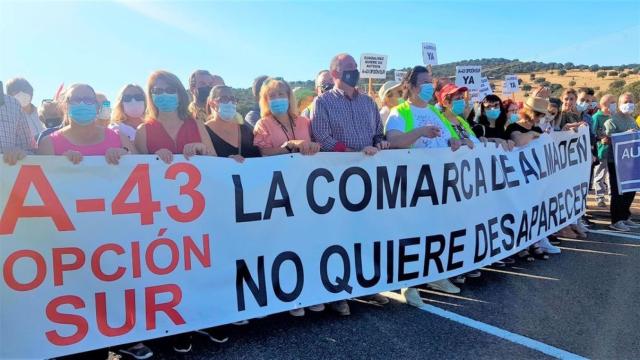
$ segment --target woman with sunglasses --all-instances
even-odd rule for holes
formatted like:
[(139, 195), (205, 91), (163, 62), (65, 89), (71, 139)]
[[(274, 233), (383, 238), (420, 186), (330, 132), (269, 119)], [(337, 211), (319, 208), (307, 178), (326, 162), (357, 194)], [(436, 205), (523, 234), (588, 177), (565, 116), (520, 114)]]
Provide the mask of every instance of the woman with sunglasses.
[(123, 87), (118, 94), (109, 127), (118, 133), (123, 133), (132, 141), (134, 141), (137, 128), (143, 123), (146, 106), (144, 91), (139, 85), (129, 84)]
[(245, 158), (260, 157), (260, 151), (254, 144), (253, 128), (247, 123), (238, 124), (236, 107), (238, 100), (233, 94), (232, 90), (229, 86), (218, 85), (211, 90), (207, 100), (207, 105), (206, 112), (209, 118), (205, 125), (207, 131), (217, 155), (221, 157), (230, 157), (239, 162), (243, 162)]
[(312, 155), (320, 151), (320, 144), (311, 141), (310, 128), (310, 123), (308, 119), (298, 115), (295, 98), (289, 85), (283, 80), (270, 78), (265, 81), (261, 89), (259, 101), (261, 112), (261, 118), (256, 124), (254, 130), (254, 144), (259, 148), (262, 155), (267, 156), (297, 152), (306, 155)]
[(476, 120), (476, 124), (472, 128), (475, 134), (479, 138), (486, 138), (489, 142), (493, 142), (501, 146), (506, 150), (512, 150), (515, 144), (512, 140), (506, 138), (505, 132), (505, 128), (507, 121), (507, 111), (502, 105), (501, 99), (497, 95), (491, 94), (485, 97), (479, 105), (479, 115)]
[(155, 154), (166, 163), (172, 163), (174, 154), (182, 154), (187, 158), (196, 155), (216, 155), (215, 151), (203, 123), (195, 121), (188, 111), (189, 97), (184, 87), (175, 75), (166, 71), (159, 70), (151, 74), (148, 80), (147, 89), (147, 117), (144, 123), (138, 128), (135, 139), (135, 144), (139, 152), (143, 154)]
[(103, 155), (109, 164), (118, 164), (120, 158), (126, 154), (135, 152), (132, 144), (126, 136), (117, 134), (113, 130), (100, 126), (96, 121), (100, 105), (97, 101), (95, 91), (87, 84), (74, 84), (66, 91), (62, 106), (68, 119), (65, 126), (41, 140), (37, 151), (37, 155), (62, 155), (67, 157), (72, 163), (77, 164), (81, 162), (84, 156)]

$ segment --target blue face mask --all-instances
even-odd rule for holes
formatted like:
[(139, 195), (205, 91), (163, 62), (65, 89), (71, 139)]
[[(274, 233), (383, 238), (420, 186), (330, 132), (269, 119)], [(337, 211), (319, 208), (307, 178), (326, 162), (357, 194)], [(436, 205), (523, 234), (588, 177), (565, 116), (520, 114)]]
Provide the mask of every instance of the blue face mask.
[(516, 123), (519, 119), (519, 118), (518, 114), (514, 113), (513, 112), (510, 116), (509, 121), (511, 123)]
[(280, 115), (285, 113), (288, 111), (289, 107), (289, 102), (287, 98), (279, 98), (275, 99), (269, 100), (269, 106), (271, 110), (272, 113), (276, 115)]
[(434, 92), (434, 88), (432, 84), (428, 83), (426, 83), (421, 85), (419, 96), (422, 101), (428, 102), (432, 100)]
[(97, 109), (95, 104), (89, 104), (82, 103), (78, 104), (70, 104), (68, 110), (69, 116), (73, 122), (79, 125), (83, 125), (84, 126), (89, 125), (95, 122), (97, 115)]
[(451, 110), (454, 114), (459, 115), (457, 116), (462, 115), (465, 107), (465, 100), (463, 99), (459, 99), (457, 100), (453, 100)]
[(589, 103), (584, 102), (582, 103), (578, 103), (576, 104), (576, 108), (579, 112), (583, 112), (587, 110), (589, 107)]
[(496, 120), (499, 117), (500, 113), (500, 109), (493, 109), (493, 108), (485, 111), (485, 113), (488, 119), (492, 120)]
[(175, 111), (178, 107), (178, 94), (169, 94), (163, 93), (165, 94), (152, 94), (152, 98), (153, 102), (160, 112), (171, 112)]
[(230, 102), (228, 103), (221, 103), (219, 104), (218, 113), (222, 119), (223, 120), (227, 121), (231, 121), (235, 119), (236, 109), (236, 104)]

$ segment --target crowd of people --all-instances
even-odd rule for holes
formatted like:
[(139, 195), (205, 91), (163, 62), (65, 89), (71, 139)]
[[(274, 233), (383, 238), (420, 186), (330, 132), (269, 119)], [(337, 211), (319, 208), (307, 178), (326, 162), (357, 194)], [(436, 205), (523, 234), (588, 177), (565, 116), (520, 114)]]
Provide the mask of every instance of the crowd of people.
[[(521, 103), (491, 95), (471, 104), (468, 88), (457, 86), (447, 78), (433, 79), (430, 67), (418, 66), (412, 68), (401, 81), (387, 81), (375, 92), (365, 93), (358, 90), (359, 74), (356, 61), (348, 53), (333, 56), (328, 69), (317, 73), (314, 90), (297, 88), (293, 90), (284, 79), (266, 76), (256, 77), (252, 87), (256, 105), (244, 117), (236, 111), (237, 99), (221, 77), (204, 70), (193, 71), (186, 89), (176, 75), (166, 71), (154, 71), (144, 87), (127, 83), (116, 95), (113, 107), (105, 95), (98, 93), (89, 84), (74, 84), (63, 90), (55, 99), (45, 100), (37, 107), (32, 104), (34, 89), (25, 78), (10, 79), (6, 84), (6, 95), (0, 96), (0, 148), (5, 164), (14, 165), (29, 155), (61, 155), (75, 164), (82, 163), (83, 156), (102, 155), (109, 164), (117, 165), (122, 157), (132, 154), (154, 154), (166, 163), (174, 162), (174, 155), (229, 157), (242, 164), (243, 159), (293, 153), (311, 156), (319, 152), (361, 152), (369, 156), (388, 149), (425, 148), (475, 149), (481, 146), (498, 146), (507, 151), (526, 145), (546, 132), (573, 131), (582, 126), (589, 127), (593, 146), (593, 181), (598, 207), (606, 207), (608, 195), (612, 230), (625, 232), (640, 225), (630, 219), (630, 208), (636, 193), (620, 193), (616, 181), (615, 163), (610, 145), (612, 134), (638, 130), (634, 96), (627, 92), (616, 98), (609, 93), (596, 100), (592, 88), (566, 89), (560, 98), (552, 98), (548, 88), (540, 87)], [(496, 262), (492, 266), (502, 267), (515, 262), (517, 257), (528, 262), (561, 252), (558, 237), (552, 234), (511, 258)], [(466, 279), (481, 276), (478, 270), (463, 275), (427, 284), (429, 288), (449, 293), (459, 293)], [(319, 312), (329, 308), (341, 315), (350, 315), (350, 309), (347, 300), (290, 311), (293, 316), (304, 316), (306, 311)], [(555, 235), (571, 238), (585, 237), (590, 220), (583, 218)], [(137, 359), (152, 357), (152, 350), (142, 343), (123, 345), (120, 351)], [(191, 351), (190, 334), (171, 337), (176, 352)], [(222, 327), (197, 331), (218, 343), (229, 340)], [(423, 302), (415, 288), (401, 289), (409, 305), (420, 306)], [(387, 303), (387, 297), (377, 294), (364, 299), (379, 305)]]

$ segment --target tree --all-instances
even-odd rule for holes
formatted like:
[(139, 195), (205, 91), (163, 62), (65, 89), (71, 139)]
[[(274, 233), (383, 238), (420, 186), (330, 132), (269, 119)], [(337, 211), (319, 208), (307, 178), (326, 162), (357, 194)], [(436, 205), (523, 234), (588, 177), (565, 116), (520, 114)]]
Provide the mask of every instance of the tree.
[(550, 88), (552, 92), (557, 92), (555, 91), (560, 90), (564, 87), (560, 84), (558, 84), (554, 83), (550, 85)]
[(558, 74), (562, 76), (566, 74), (567, 72), (566, 70), (562, 69), (558, 71)]
[(596, 74), (598, 78), (605, 78), (607, 74), (606, 71), (598, 71), (600, 72), (596, 72), (598, 73)]
[(610, 89), (616, 89), (623, 88), (626, 83), (624, 80), (614, 80), (609, 86)]
[(536, 78), (534, 82), (540, 84), (546, 81), (547, 80), (543, 77), (539, 77), (537, 78)]
[(592, 64), (589, 68), (592, 72), (596, 72), (600, 69), (599, 65), (595, 64), (593, 66)]
[(532, 86), (529, 84), (526, 84), (522, 85), (522, 90), (525, 91), (530, 91), (532, 90)]
[(534, 80), (536, 78), (536, 74), (535, 73), (531, 73), (530, 76), (530, 80)]
[(619, 73), (616, 71), (610, 71), (609, 73), (608, 71), (608, 76), (618, 76)]
[(620, 73), (619, 76), (620, 78), (624, 78), (628, 76), (628, 74), (626, 73)]
[(572, 62), (568, 62), (564, 64), (564, 68), (568, 70), (570, 70), (574, 68), (575, 66)]
[(572, 87), (576, 85), (576, 82), (575, 81), (571, 81), (567, 84), (571, 87)]

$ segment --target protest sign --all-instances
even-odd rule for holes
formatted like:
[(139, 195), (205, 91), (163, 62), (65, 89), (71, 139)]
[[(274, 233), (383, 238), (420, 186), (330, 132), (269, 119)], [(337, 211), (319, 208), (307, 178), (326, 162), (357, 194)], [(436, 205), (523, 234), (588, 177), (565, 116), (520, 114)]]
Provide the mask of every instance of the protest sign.
[(619, 191), (622, 193), (640, 191), (640, 132), (634, 130), (633, 132), (619, 133), (611, 136), (616, 173)]
[(403, 80), (407, 73), (407, 71), (395, 70), (394, 75), (395, 82), (396, 81), (400, 81), (399, 82), (403, 81)]
[(517, 75), (507, 75), (505, 76), (505, 80), (503, 83), (503, 94), (507, 95), (514, 94), (518, 92), (519, 92), (519, 86), (518, 79)]
[(426, 65), (437, 65), (438, 63), (436, 47), (436, 45), (432, 43), (424, 42), (422, 44), (422, 48), (423, 64)]
[(386, 73), (387, 61), (388, 57), (386, 55), (372, 54), (362, 54), (360, 60), (360, 77), (364, 79), (386, 79)]
[(459, 87), (466, 87), (470, 90), (479, 90), (481, 85), (481, 66), (456, 66), (456, 74), (455, 85)]

